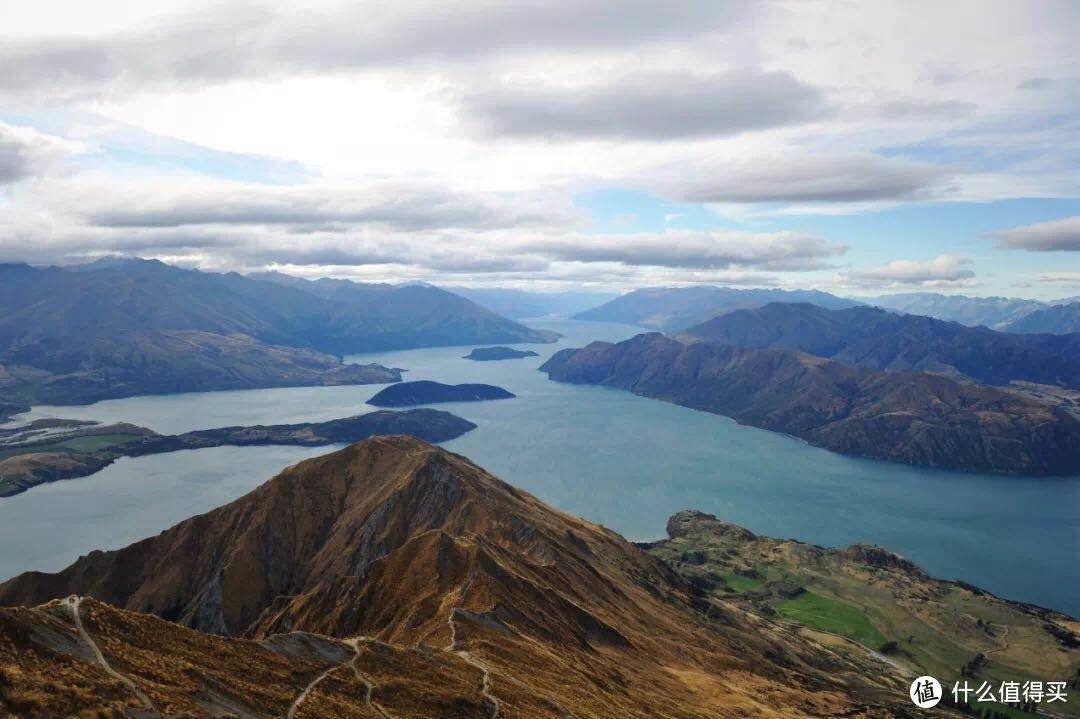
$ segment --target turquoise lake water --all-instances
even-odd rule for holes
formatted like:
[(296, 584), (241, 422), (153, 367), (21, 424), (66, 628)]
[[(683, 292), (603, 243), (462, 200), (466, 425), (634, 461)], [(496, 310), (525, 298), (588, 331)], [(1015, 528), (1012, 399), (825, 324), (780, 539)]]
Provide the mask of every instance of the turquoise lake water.
[[(406, 379), (491, 383), (517, 393), (515, 400), (437, 405), (479, 424), (478, 430), (443, 445), (562, 509), (608, 526), (635, 540), (662, 538), (667, 517), (685, 507), (703, 510), (761, 533), (828, 545), (876, 543), (905, 555), (938, 577), (963, 579), (1002, 595), (1080, 614), (1080, 477), (1035, 479), (977, 475), (916, 468), (837, 455), (775, 433), (737, 425), (728, 419), (605, 388), (551, 383), (537, 367), (559, 348), (628, 337), (640, 330), (623, 325), (538, 319), (527, 324), (564, 333), (557, 345), (518, 345), (539, 352), (541, 357), (493, 362), (463, 360), (468, 348), (437, 348), (356, 356), (350, 359), (407, 368)], [(287, 465), (330, 450), (281, 447), (238, 448), (226, 447), (121, 460), (92, 477), (49, 484), (0, 502), (0, 578), (28, 569), (57, 570), (92, 548), (117, 548), (242, 495)], [(365, 402), (383, 386), (278, 389), (129, 398), (80, 407), (38, 407), (22, 418), (50, 416), (133, 422), (167, 433), (230, 425), (324, 420), (373, 410)]]

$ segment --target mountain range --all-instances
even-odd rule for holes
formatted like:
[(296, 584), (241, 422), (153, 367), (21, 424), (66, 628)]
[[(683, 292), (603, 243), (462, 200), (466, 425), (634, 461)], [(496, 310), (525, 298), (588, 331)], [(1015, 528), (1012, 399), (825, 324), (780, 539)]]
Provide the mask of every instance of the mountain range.
[(1033, 312), (1047, 308), (1047, 304), (1037, 300), (994, 296), (990, 297), (980, 297), (929, 292), (913, 292), (882, 295), (874, 297), (859, 297), (853, 298), (864, 304), (903, 313), (927, 316), (971, 326), (985, 326), (993, 329), (1006, 330), (1010, 324)]
[(903, 293), (870, 297), (842, 297), (814, 290), (744, 289), (728, 287), (694, 286), (675, 288), (644, 288), (627, 293), (598, 306), (576, 313), (575, 319), (628, 323), (665, 332), (677, 332), (707, 321), (718, 315), (738, 309), (753, 309), (771, 303), (806, 303), (830, 309), (842, 309), (865, 304), (903, 314), (917, 315), (955, 322), (972, 327), (983, 326), (1006, 332), (1064, 334), (1078, 331), (1080, 306), (1074, 297), (1047, 303), (1029, 299), (997, 297), (976, 297), (926, 292)]
[(665, 332), (679, 331), (708, 320), (719, 314), (737, 309), (758, 307), (773, 302), (805, 302), (829, 308), (841, 308), (855, 306), (858, 302), (815, 290), (749, 289), (707, 286), (670, 288), (645, 288), (632, 291), (595, 308), (574, 315), (574, 319), (615, 322), (638, 325)]
[(0, 696), (30, 715), (114, 707), (152, 716), (288, 716), (605, 719), (612, 717), (908, 717), (907, 682), (901, 669), (856, 647), (827, 646), (785, 625), (711, 599), (661, 561), (609, 530), (555, 510), (458, 456), (408, 437), (378, 437), (297, 465), (233, 502), (121, 550), (90, 553), (59, 574), (27, 573), (0, 585), (0, 605), (25, 607), (0, 610)]
[(1073, 475), (1080, 472), (1080, 418), (1064, 406), (1013, 391), (957, 381), (944, 376), (922, 372), (885, 372), (859, 367), (789, 349), (763, 349), (720, 345), (705, 341), (685, 342), (652, 332), (615, 344), (596, 341), (585, 348), (561, 350), (539, 368), (556, 381), (612, 386), (684, 406), (730, 416), (740, 423), (793, 435), (813, 445), (846, 454), (941, 468), (1025, 475)]
[(927, 371), (1000, 386), (1018, 380), (1075, 389), (1080, 387), (1080, 332), (1068, 335), (1035, 334), (1031, 335), (1009, 334), (916, 315), (898, 314), (867, 306), (832, 310), (808, 304), (770, 304), (759, 308), (732, 311), (686, 330), (686, 335), (717, 344), (754, 348), (777, 348), (797, 350), (852, 365), (890, 371)]
[(80, 403), (136, 394), (298, 385), (396, 381), (401, 375), (387, 368), (372, 367), (365, 371), (339, 361), (342, 354), (423, 346), (552, 341), (551, 333), (536, 331), (492, 313), (463, 298), (430, 286), (363, 285), (339, 280), (308, 281), (277, 274), (256, 277), (185, 270), (156, 261), (114, 260), (76, 268), (0, 265), (0, 401), (11, 404), (35, 402)]
[(1080, 333), (1080, 301), (1074, 301), (1069, 303), (1057, 304), (1034, 311), (1011, 323), (1006, 326), (1006, 331), (1020, 333)]

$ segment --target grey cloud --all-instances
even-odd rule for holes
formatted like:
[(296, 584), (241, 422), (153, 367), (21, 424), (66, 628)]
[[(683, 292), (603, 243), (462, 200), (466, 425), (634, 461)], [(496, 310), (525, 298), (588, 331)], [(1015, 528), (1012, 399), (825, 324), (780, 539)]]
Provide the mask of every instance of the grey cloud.
[(0, 122), (0, 186), (17, 182), (28, 178), (44, 170), (50, 163), (73, 152), (72, 145), (60, 139), (38, 133), (32, 130), (10, 126)]
[(663, 194), (680, 201), (714, 203), (821, 202), (860, 202), (916, 198), (946, 176), (946, 169), (937, 166), (901, 159), (868, 154), (849, 154), (837, 156), (803, 156), (763, 157), (749, 163), (722, 163), (681, 168), (676, 179), (651, 182)]
[(1066, 218), (1013, 228), (990, 233), (989, 236), (996, 239), (999, 246), (1011, 249), (1021, 249), (1033, 251), (1080, 251), (1080, 216), (1072, 216)]
[(788, 73), (745, 70), (716, 75), (665, 73), (628, 75), (606, 83), (574, 89), (558, 89), (521, 86), (494, 88), (462, 98), (463, 109), (484, 132), (494, 136), (547, 136), (593, 138), (623, 138), (657, 140), (728, 135), (750, 130), (763, 129), (815, 120), (827, 112), (824, 93), (799, 81)]
[(1041, 90), (1046, 89), (1052, 86), (1053, 82), (1050, 78), (1042, 77), (1033, 77), (1018, 83), (1017, 88), (1023, 90)]
[(137, 32), (74, 38), (38, 37), (6, 42), (0, 49), (0, 90), (65, 96), (92, 95), (107, 91), (129, 91), (164, 85), (218, 82), (240, 77), (340, 70), (430, 60), (456, 60), (493, 54), (582, 48), (599, 49), (630, 46), (685, 38), (730, 26), (753, 6), (745, 0), (675, 0), (659, 5), (647, 0), (601, 0), (584, 4), (573, 0), (527, 3), (500, 3), (487, 0), (467, 0), (446, 3), (410, 2), (354, 4), (334, 12), (289, 13), (254, 7), (179, 16)]
[(752, 268), (779, 271), (798, 271), (826, 268), (830, 258), (843, 254), (847, 248), (812, 235), (789, 232), (759, 233), (714, 231), (704, 232), (669, 230), (662, 233), (640, 233), (620, 235), (551, 237), (535, 239), (522, 244), (519, 249), (544, 255), (556, 260), (582, 262), (618, 262), (626, 265), (694, 269)]
[(935, 101), (909, 99), (886, 102), (875, 107), (875, 112), (884, 119), (902, 119), (902, 120), (923, 118), (938, 119), (951, 119), (960, 118), (971, 114), (978, 108), (974, 103), (955, 100)]

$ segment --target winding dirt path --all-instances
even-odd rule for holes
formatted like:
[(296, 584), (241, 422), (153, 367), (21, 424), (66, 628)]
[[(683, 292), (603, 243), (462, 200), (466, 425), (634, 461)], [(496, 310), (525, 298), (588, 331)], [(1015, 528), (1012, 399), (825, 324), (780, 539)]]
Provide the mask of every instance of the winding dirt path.
[(372, 678), (359, 670), (357, 663), (360, 657), (359, 648), (360, 643), (368, 641), (367, 637), (357, 637), (344, 642), (353, 648), (354, 654), (351, 660), (347, 664), (351, 669), (356, 679), (364, 685), (365, 689), (365, 705), (373, 712), (383, 719), (392, 719), (378, 704), (373, 702), (373, 693), (375, 686)]
[(344, 667), (350, 669), (354, 676), (365, 688), (365, 706), (382, 719), (393, 719), (390, 715), (381, 707), (373, 701), (373, 693), (375, 685), (371, 678), (358, 669), (357, 663), (360, 657), (359, 643), (370, 641), (367, 637), (360, 636), (350, 639), (336, 639), (329, 637), (324, 637), (331, 641), (338, 641), (350, 647), (353, 651), (352, 657), (336, 665), (330, 667), (313, 679), (293, 702), (286, 715), (286, 719), (294, 719), (296, 712), (312, 692), (319, 684), (336, 671)]
[(117, 671), (109, 664), (95, 641), (85, 629), (80, 614), (80, 607), (83, 600), (82, 596), (72, 595), (63, 601), (64, 605), (68, 607), (71, 612), (75, 626), (81, 638), (91, 650), (95, 658), (96, 663), (108, 674), (122, 683), (144, 704), (144, 708), (158, 716), (159, 714), (150, 699), (139, 687), (135, 681)]
[(308, 684), (298, 697), (294, 701), (287, 712), (286, 719), (294, 719), (296, 712), (316, 686), (328, 677), (328, 676), (346, 663), (344, 663), (332, 666), (320, 674)]
[[(450, 612), (447, 619), (450, 632), (450, 642), (445, 651), (455, 654), (482, 672), (482, 678), (481, 693), (485, 700), (491, 707), (491, 713), (488, 719), (498, 719), (501, 713), (501, 702), (491, 693), (491, 684), (490, 671), (482, 661), (470, 655), (468, 651), (457, 649), (457, 634), (454, 619), (460, 606), (455, 606)], [(458, 603), (462, 602), (472, 585), (476, 574), (470, 574), (469, 579), (459, 593)]]

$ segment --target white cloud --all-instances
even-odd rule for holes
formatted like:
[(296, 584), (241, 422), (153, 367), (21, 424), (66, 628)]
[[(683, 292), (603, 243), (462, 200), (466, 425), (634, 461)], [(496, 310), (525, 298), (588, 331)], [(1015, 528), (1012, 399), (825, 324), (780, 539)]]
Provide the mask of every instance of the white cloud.
[(989, 235), (996, 239), (1001, 247), (1013, 249), (1021, 249), (1035, 251), (1080, 251), (1080, 216), (1072, 216), (1056, 220), (1044, 222), (993, 232)]
[(708, 269), (752, 268), (778, 271), (801, 271), (821, 269), (828, 266), (830, 260), (846, 252), (846, 247), (812, 235), (789, 232), (759, 233), (728, 231), (709, 231), (705, 232), (670, 229), (660, 233), (639, 233), (587, 236), (579, 235), (544, 237), (522, 243), (521, 249), (566, 261), (589, 262), (617, 262), (625, 265)]
[(879, 288), (886, 287), (906, 287), (939, 288), (973, 286), (975, 282), (975, 273), (971, 266), (971, 260), (951, 254), (941, 254), (928, 261), (902, 260), (895, 260), (880, 266), (850, 270), (839, 274), (834, 282), (844, 286)]

